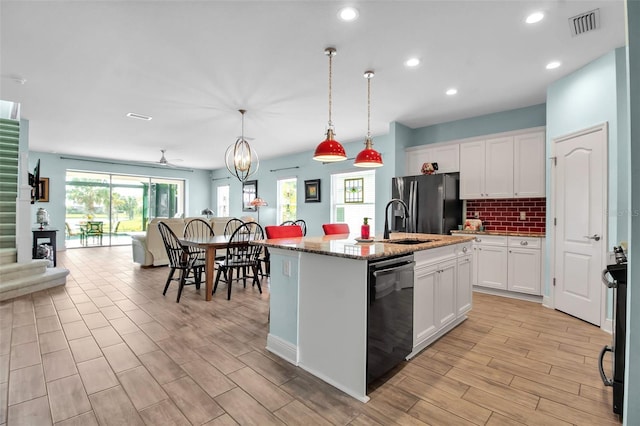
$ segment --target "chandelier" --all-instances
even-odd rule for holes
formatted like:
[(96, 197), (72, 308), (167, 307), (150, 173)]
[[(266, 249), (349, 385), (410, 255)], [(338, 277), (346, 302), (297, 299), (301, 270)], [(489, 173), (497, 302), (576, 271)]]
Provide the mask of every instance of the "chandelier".
[(374, 71), (365, 71), (364, 76), (367, 80), (367, 132), (365, 140), (365, 148), (357, 156), (354, 163), (354, 166), (361, 167), (379, 167), (383, 166), (381, 154), (372, 147), (373, 143), (370, 128), (370, 114), (371, 86), (371, 80), (374, 75)]
[(259, 166), (259, 160), (256, 151), (251, 148), (244, 136), (244, 115), (247, 111), (241, 108), (239, 111), (242, 116), (242, 129), (241, 136), (236, 139), (236, 142), (228, 147), (225, 154), (225, 163), (227, 168), (231, 174), (237, 177), (239, 181), (244, 182), (258, 170)]
[(326, 135), (326, 139), (318, 145), (315, 151), (313, 159), (318, 161), (331, 162), (341, 161), (347, 159), (344, 147), (339, 142), (334, 139), (334, 130), (331, 113), (332, 103), (332, 59), (336, 54), (336, 49), (331, 47), (325, 49), (325, 53), (329, 58), (329, 77), (328, 104), (329, 106), (328, 123)]

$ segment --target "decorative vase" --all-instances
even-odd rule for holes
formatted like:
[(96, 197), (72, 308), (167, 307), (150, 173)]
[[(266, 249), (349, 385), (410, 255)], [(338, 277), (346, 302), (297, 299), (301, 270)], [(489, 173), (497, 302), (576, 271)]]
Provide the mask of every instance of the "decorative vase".
[(41, 225), (40, 226), (40, 230), (44, 228), (44, 226), (48, 226), (50, 219), (49, 220), (49, 215), (46, 209), (45, 209), (41, 207), (37, 209), (36, 218), (36, 222)]
[(368, 219), (370, 218), (364, 218), (364, 222), (362, 226), (361, 227), (361, 238), (364, 239), (369, 239), (370, 237), (370, 227), (368, 223)]

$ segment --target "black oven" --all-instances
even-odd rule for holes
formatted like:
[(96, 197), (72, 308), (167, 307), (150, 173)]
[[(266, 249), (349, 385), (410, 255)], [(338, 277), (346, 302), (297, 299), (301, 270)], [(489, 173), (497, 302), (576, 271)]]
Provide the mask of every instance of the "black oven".
[[(615, 247), (617, 264), (608, 265), (602, 274), (602, 281), (609, 288), (613, 288), (614, 292), (613, 304), (614, 308), (613, 321), (614, 319), (612, 346), (606, 346), (601, 350), (599, 358), (599, 368), (601, 377), (605, 386), (613, 386), (613, 412), (619, 415), (622, 420), (623, 414), (625, 360), (626, 320), (627, 285), (627, 262), (621, 248)], [(604, 371), (604, 357), (607, 352), (611, 352), (613, 359), (612, 368), (613, 374), (611, 378), (607, 377)]]
[(387, 372), (407, 357), (413, 349), (413, 306), (414, 264), (413, 255), (369, 262), (368, 312), (367, 347), (367, 385)]

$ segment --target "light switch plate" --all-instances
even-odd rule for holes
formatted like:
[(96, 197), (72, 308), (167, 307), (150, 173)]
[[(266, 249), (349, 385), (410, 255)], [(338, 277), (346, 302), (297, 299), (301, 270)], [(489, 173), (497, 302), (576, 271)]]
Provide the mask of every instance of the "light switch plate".
[(283, 275), (289, 277), (291, 276), (291, 262), (288, 260), (284, 260), (283, 263)]
[(526, 221), (526, 212), (522, 211), (520, 213), (520, 220), (524, 221), (525, 219)]

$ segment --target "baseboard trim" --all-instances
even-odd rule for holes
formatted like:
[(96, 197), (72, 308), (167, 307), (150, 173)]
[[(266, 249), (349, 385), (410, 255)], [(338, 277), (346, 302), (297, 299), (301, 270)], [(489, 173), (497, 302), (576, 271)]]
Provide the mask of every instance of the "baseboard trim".
[(267, 340), (267, 344), (266, 349), (275, 354), (294, 365), (298, 367), (297, 350), (297, 346), (274, 335), (268, 333)]
[(538, 296), (524, 293), (520, 293), (484, 287), (477, 286), (473, 286), (473, 291), (475, 292), (493, 295), (510, 298), (527, 301), (539, 303), (543, 304), (543, 296)]
[(467, 315), (463, 315), (447, 325), (437, 332), (414, 347), (412, 352), (406, 357), (406, 360), (410, 360), (417, 355), (423, 350), (432, 344), (437, 340), (442, 337), (460, 324), (467, 319)]
[(601, 329), (604, 331), (609, 333), (610, 334), (614, 333), (613, 332), (613, 319), (607, 318), (602, 325)]

